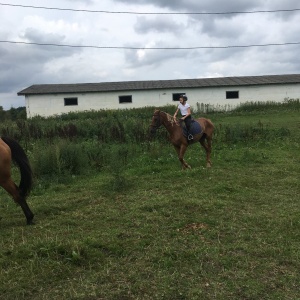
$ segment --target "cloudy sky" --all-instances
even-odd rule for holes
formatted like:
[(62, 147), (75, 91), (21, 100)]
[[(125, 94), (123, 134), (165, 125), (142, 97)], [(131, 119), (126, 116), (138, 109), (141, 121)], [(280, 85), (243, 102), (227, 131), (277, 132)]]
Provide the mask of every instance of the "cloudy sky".
[[(294, 74), (300, 72), (300, 5), (298, 0), (238, 0), (234, 1), (214, 0), (92, 0), (0, 0), (0, 104), (5, 110), (14, 107), (25, 106), (24, 96), (16, 96), (19, 91), (34, 84), (73, 83), (84, 83), (139, 80), (155, 80), (277, 74)], [(287, 45), (255, 46), (252, 45), (286, 44)]]

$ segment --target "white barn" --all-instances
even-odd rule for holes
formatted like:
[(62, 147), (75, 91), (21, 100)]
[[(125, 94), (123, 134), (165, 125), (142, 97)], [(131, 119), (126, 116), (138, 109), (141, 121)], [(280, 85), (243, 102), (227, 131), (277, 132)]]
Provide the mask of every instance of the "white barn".
[(29, 118), (39, 115), (45, 117), (71, 112), (107, 109), (123, 109), (136, 108), (148, 106), (153, 106), (157, 107), (167, 105), (175, 105), (179, 95), (185, 93), (188, 97), (189, 104), (194, 108), (198, 104), (207, 104), (216, 107), (223, 107), (228, 106), (232, 108), (244, 102), (270, 101), (281, 102), (287, 99), (300, 99), (300, 74), (289, 74), (287, 75), (249, 76), (194, 79), (172, 80), (140, 81), (110, 82), (72, 84), (49, 84), (33, 85), (19, 92), (18, 95), (25, 96), (26, 110)]

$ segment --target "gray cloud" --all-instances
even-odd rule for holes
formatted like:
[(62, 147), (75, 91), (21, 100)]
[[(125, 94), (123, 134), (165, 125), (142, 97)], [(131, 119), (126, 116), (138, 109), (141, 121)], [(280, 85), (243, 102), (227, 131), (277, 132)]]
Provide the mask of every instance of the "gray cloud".
[(28, 52), (27, 46), (21, 46), (17, 45), (14, 50), (9, 47), (1, 47), (1, 57), (0, 68), (3, 72), (0, 72), (1, 83), (0, 88), (1, 92), (6, 92), (11, 91), (17, 82), (27, 80), (25, 79), (32, 76), (30, 74), (40, 72), (40, 68), (43, 64), (43, 60), (40, 59), (39, 51), (32, 51)]
[(83, 3), (89, 5), (93, 4), (94, 3), (96, 2), (93, 0), (65, 0), (68, 2), (75, 3), (73, 2)]
[(20, 35), (20, 37), (25, 39), (30, 42), (41, 43), (49, 43), (58, 44), (62, 43), (65, 39), (65, 37), (66, 36), (52, 33), (46, 33), (37, 29), (33, 28), (27, 28), (24, 34)]
[[(33, 82), (38, 83), (50, 81), (45, 70), (45, 65), (60, 58), (72, 56), (75, 53), (82, 51), (80, 48), (71, 48), (50, 46), (26, 45), (19, 44), (14, 47), (10, 47), (9, 45), (0, 46), (0, 52), (1, 56), (0, 65), (0, 70), (4, 70), (0, 74), (0, 92), (5, 93), (15, 90), (15, 87), (21, 82), (26, 85), (31, 85)], [(32, 28), (28, 28), (20, 37), (28, 42), (35, 43), (48, 43), (59, 44), (64, 41), (64, 36), (55, 34), (48, 34)]]
[(184, 1), (180, 0), (175, 0), (171, 1), (167, 0), (114, 0), (116, 2), (125, 3), (132, 6), (137, 4), (152, 5), (163, 8), (169, 9), (173, 11), (188, 12), (229, 12), (244, 11), (255, 8), (260, 6), (264, 1), (260, 0), (246, 1), (233, 1), (211, 0), (201, 0), (203, 1), (195, 0), (188, 0)]
[[(161, 51), (157, 50), (140, 50), (136, 51), (128, 50), (125, 53), (125, 60), (128, 66), (132, 68), (140, 68), (146, 66), (150, 67), (155, 68), (163, 64), (168, 64), (171, 60), (173, 61), (177, 59), (184, 58), (190, 55), (188, 50), (179, 50), (175, 51), (169, 50), (165, 50)], [(157, 43), (160, 47), (164, 47), (165, 45), (163, 41), (158, 41)], [(153, 47), (157, 47), (157, 45), (153, 45)]]
[(185, 26), (184, 24), (180, 23), (172, 18), (167, 18), (162, 16), (152, 17), (151, 18), (142, 16), (144, 17), (138, 17), (136, 23), (134, 27), (135, 31), (140, 34), (144, 34), (152, 32), (157, 33), (168, 33), (172, 35), (176, 35), (181, 33)]

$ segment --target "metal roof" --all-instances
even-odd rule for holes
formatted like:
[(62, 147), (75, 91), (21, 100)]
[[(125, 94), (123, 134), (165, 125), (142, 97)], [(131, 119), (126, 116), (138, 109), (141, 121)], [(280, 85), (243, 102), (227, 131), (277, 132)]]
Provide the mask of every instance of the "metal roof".
[(145, 90), (158, 89), (165, 89), (194, 88), (236, 86), (266, 85), (281, 84), (287, 84), (300, 83), (300, 74), (288, 74), (284, 75), (275, 75), (253, 76), (228, 77), (210, 78), (188, 79), (166, 80), (138, 81), (109, 82), (91, 83), (63, 84), (39, 84), (33, 85), (18, 92), (18, 95), (51, 94), (70, 93), (81, 93), (100, 92), (121, 91)]

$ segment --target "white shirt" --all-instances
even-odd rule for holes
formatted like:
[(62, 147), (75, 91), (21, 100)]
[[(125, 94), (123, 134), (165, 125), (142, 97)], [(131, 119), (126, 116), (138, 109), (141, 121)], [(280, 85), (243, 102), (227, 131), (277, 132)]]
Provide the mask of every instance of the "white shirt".
[(178, 106), (178, 107), (180, 110), (182, 116), (185, 116), (188, 112), (188, 108), (189, 110), (190, 106), (186, 101), (185, 105), (182, 105), (181, 102)]

